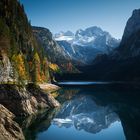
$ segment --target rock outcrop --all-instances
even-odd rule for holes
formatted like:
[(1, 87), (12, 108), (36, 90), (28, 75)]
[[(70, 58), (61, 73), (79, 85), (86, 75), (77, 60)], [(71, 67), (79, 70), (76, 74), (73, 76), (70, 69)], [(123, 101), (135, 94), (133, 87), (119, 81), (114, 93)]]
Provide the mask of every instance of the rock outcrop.
[(59, 106), (59, 104), (52, 96), (47, 93), (43, 92), (39, 87), (32, 84), (28, 85), (27, 88), (18, 85), (14, 85), (2, 84), (0, 86), (0, 103), (10, 110), (13, 113), (17, 116), (26, 116), (37, 113), (39, 109), (52, 108)]
[(0, 139), (3, 140), (23, 140), (25, 139), (22, 131), (18, 124), (14, 121), (13, 122), (13, 118), (16, 116), (12, 113), (2, 105), (0, 103)]
[(9, 59), (7, 55), (1, 50), (0, 53), (0, 82), (3, 82), (1, 83), (6, 82), (13, 81), (13, 69)]
[(38, 107), (41, 108), (39, 107), (43, 108), (48, 106), (50, 108), (59, 107), (60, 106), (59, 102), (55, 100), (53, 96), (51, 94), (47, 93), (42, 90), (41, 89), (39, 86), (32, 84), (28, 84), (27, 89), (27, 91), (31, 93), (36, 99), (38, 103)]

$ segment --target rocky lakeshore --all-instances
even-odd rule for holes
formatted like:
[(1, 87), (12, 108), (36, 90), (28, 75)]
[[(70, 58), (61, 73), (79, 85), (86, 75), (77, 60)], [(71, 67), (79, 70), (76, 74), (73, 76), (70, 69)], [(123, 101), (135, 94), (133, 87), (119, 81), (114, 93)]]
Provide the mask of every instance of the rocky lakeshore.
[(49, 109), (53, 108), (58, 107), (60, 106), (59, 102), (55, 100), (55, 98), (50, 94), (45, 92), (38, 86), (34, 84), (28, 84), (28, 85), (24, 87), (20, 85), (12, 84), (0, 84), (0, 131), (0, 139), (3, 140), (20, 140), (25, 139), (21, 128), (19, 126), (13, 119), (18, 116), (19, 117), (24, 117), (36, 114), (39, 110), (44, 109)]

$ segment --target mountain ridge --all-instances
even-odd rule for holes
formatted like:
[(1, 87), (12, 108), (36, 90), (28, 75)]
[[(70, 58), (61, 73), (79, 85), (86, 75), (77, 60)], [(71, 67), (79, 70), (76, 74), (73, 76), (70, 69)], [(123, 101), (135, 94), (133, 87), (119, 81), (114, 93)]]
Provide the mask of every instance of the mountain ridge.
[(58, 65), (59, 67), (60, 72), (67, 72), (69, 73), (78, 72), (71, 62), (71, 60), (68, 54), (66, 54), (64, 49), (61, 47), (60, 47), (58, 43), (54, 40), (53, 39), (52, 33), (47, 28), (41, 27), (32, 26), (32, 30), (34, 34), (35, 37), (39, 43), (42, 47), (44, 51), (45, 55), (46, 54), (48, 55), (46, 56), (50, 62)]
[[(58, 43), (72, 59), (77, 60), (81, 60), (81, 62), (86, 64), (90, 64), (98, 54), (102, 54), (106, 53), (107, 54), (119, 45), (119, 40), (116, 39), (111, 36), (108, 32), (104, 31), (99, 27), (95, 26), (90, 27), (85, 29), (86, 30), (80, 29), (75, 32), (75, 34), (65, 35), (65, 32), (60, 32), (60, 34), (54, 35), (54, 38)], [(92, 52), (92, 55), (89, 54)]]
[(127, 21), (122, 40), (119, 46), (113, 50), (113, 51), (108, 54), (101, 54), (96, 57), (89, 66), (84, 67), (79, 67), (80, 71), (82, 71), (82, 73), (81, 74), (73, 75), (62, 75), (64, 76), (63, 78), (57, 75), (57, 79), (64, 80), (76, 80), (78, 79), (83, 80), (87, 80), (116, 81), (140, 81), (140, 73), (139, 75), (140, 67), (139, 65), (140, 61), (140, 14), (140, 9), (135, 9), (137, 10), (134, 10), (131, 17)]

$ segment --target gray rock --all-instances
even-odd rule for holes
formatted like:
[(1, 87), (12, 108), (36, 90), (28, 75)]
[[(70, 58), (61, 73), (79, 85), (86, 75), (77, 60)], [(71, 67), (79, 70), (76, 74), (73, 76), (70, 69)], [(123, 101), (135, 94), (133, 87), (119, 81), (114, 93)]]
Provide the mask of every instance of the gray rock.
[(0, 140), (23, 140), (25, 139), (22, 131), (18, 124), (14, 121), (13, 120), (14, 116), (15, 117), (13, 113), (12, 113), (2, 105), (0, 103)]
[(52, 96), (47, 93), (43, 92), (39, 87), (32, 84), (28, 85), (27, 88), (18, 85), (14, 85), (2, 84), (0, 86), (0, 103), (10, 110), (13, 113), (18, 116), (29, 116), (29, 115), (37, 113), (39, 109), (51, 108), (59, 106), (59, 104)]
[(8, 57), (7, 56), (3, 51), (0, 51), (0, 58), (1, 56), (0, 61), (0, 83), (5, 82), (13, 81), (14, 79), (12, 77), (13, 73), (13, 69)]

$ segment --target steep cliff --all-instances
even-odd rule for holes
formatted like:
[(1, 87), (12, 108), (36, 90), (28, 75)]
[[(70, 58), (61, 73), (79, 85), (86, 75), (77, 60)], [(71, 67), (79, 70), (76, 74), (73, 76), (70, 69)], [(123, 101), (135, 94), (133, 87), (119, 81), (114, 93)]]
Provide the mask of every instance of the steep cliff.
[[(31, 26), (24, 11), (24, 7), (20, 4), (18, 0), (1, 0), (0, 3), (0, 140), (20, 140), (24, 139), (24, 137), (21, 129), (17, 123), (13, 121), (13, 116), (28, 116), (36, 113), (40, 109), (44, 109), (51, 108), (59, 106), (59, 104), (50, 94), (43, 91), (37, 86), (34, 84), (39, 83), (50, 82), (49, 68), (49, 64), (47, 60), (46, 54), (44, 54), (44, 50), (38, 43), (33, 35)], [(13, 113), (14, 115), (11, 115)]]
[(47, 59), (44, 54), (42, 47), (39, 46), (35, 38), (34, 38), (30, 24), (24, 11), (24, 7), (16, 0), (1, 0), (0, 3), (0, 56), (0, 82), (9, 82), (7, 81), (19, 83), (34, 82), (42, 82), (49, 81), (48, 63)]
[(119, 46), (113, 54), (113, 56), (115, 52), (117, 56), (120, 59), (125, 59), (132, 58), (136, 57), (140, 55), (140, 9), (137, 9), (133, 11), (132, 15), (127, 22), (124, 32), (120, 46)]
[(58, 43), (53, 39), (52, 34), (48, 29), (41, 27), (37, 27), (33, 26), (32, 29), (35, 36), (37, 40), (40, 44), (45, 53), (47, 58), (48, 58), (49, 62), (53, 64), (58, 65), (59, 70), (55, 72), (61, 72), (72, 73), (77, 72), (77, 70), (72, 63), (72, 61), (70, 57), (65, 51), (62, 47), (60, 47)]

